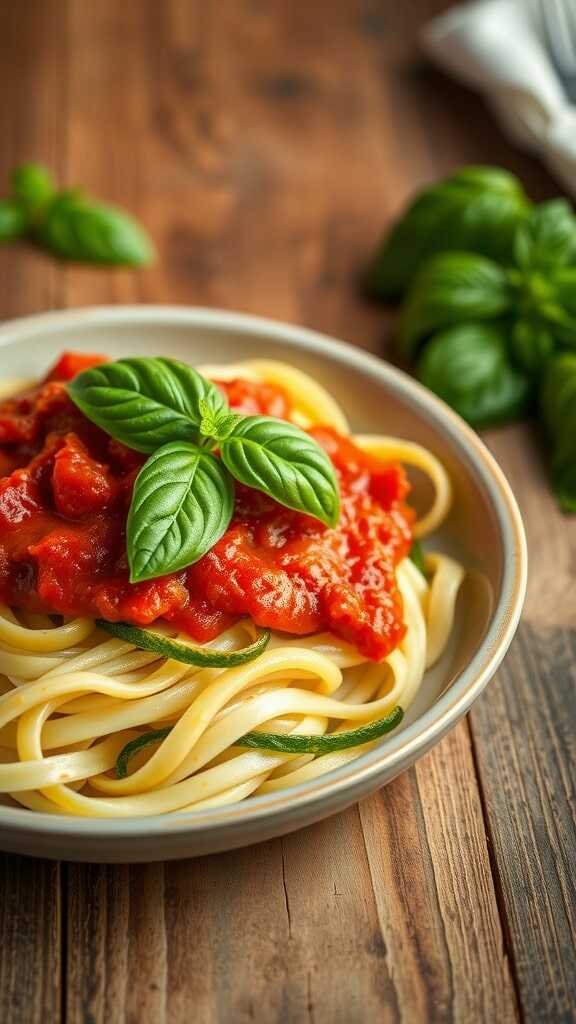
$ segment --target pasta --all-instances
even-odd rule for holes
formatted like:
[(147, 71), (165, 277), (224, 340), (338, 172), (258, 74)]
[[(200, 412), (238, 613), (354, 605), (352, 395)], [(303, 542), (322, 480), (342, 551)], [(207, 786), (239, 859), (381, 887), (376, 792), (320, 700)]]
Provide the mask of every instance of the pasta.
[[(267, 648), (255, 659), (231, 668), (192, 665), (139, 648), (128, 640), (112, 636), (92, 617), (65, 617), (0, 605), (0, 791), (24, 808), (43, 813), (116, 818), (191, 812), (281, 790), (334, 770), (373, 747), (379, 739), (322, 755), (247, 748), (238, 742), (247, 734), (261, 731), (282, 736), (331, 737), (383, 719), (398, 707), (406, 711), (416, 697), (426, 670), (441, 657), (451, 634), (458, 591), (465, 572), (461, 565), (441, 553), (425, 555), (425, 574), (406, 556), (395, 569), (405, 631), (399, 643), (380, 661), (371, 660), (350, 641), (327, 630), (297, 637), (273, 628)], [(282, 386), (292, 402), (294, 421), (307, 430), (319, 423), (346, 435), (350, 432), (343, 412), (319, 384), (297, 369), (267, 360), (252, 360), (229, 367), (203, 367), (200, 372), (214, 380), (242, 379)], [(357, 447), (379, 460), (413, 466), (427, 475), (435, 492), (431, 507), (411, 526), (414, 537), (426, 538), (442, 523), (451, 505), (451, 482), (444, 468), (427, 448), (392, 437), (355, 436)], [(237, 652), (256, 640), (260, 632), (251, 617), (241, 617), (202, 646), (207, 652)], [(114, 771), (125, 746), (152, 730), (162, 730), (162, 738), (136, 752), (123, 778)], [(163, 627), (165, 634), (191, 645), (190, 636), (167, 622)]]

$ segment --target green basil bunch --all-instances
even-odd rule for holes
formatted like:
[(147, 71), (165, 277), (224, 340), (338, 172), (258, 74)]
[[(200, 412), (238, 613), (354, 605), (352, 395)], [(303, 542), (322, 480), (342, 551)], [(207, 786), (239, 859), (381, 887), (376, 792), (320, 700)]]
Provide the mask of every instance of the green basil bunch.
[[(159, 358), (131, 358), (99, 365), (81, 373), (67, 386), (71, 399), (90, 420), (113, 437), (149, 457), (136, 478), (127, 524), (127, 551), (131, 583), (140, 582), (183, 569), (201, 558), (221, 537), (230, 523), (234, 505), (233, 478), (263, 492), (287, 507), (312, 516), (333, 527), (339, 516), (339, 491), (332, 463), (320, 446), (303, 430), (287, 422), (267, 416), (241, 416), (231, 412), (221, 391), (191, 367), (172, 359)], [(220, 459), (212, 453), (215, 447), (220, 449)]]
[(151, 262), (155, 254), (153, 245), (143, 228), (123, 210), (94, 200), (79, 191), (58, 191), (48, 170), (40, 165), (31, 163), (18, 166), (11, 177), (12, 193), (10, 197), (0, 201), (0, 242), (10, 242), (22, 237), (27, 237), (43, 248), (62, 259), (111, 265), (142, 266)]
[(565, 511), (576, 512), (576, 255), (576, 217), (571, 204), (562, 198), (532, 206), (516, 178), (497, 168), (469, 167), (419, 194), (380, 246), (368, 275), (369, 291), (384, 299), (403, 297), (397, 340), (401, 354), (415, 365), (417, 376), (476, 428), (504, 422), (532, 412), (543, 419), (552, 448), (552, 479), (559, 503)]
[(554, 200), (537, 206), (516, 229), (511, 260), (508, 266), (476, 253), (447, 251), (434, 256), (421, 268), (408, 292), (400, 319), (398, 344), (404, 356), (416, 362), (417, 374), (423, 383), (439, 394), (475, 427), (510, 420), (535, 407), (541, 372), (552, 355), (565, 348), (576, 348), (576, 216), (566, 200)]
[(540, 411), (552, 450), (551, 469), (552, 485), (559, 504), (562, 510), (568, 513), (576, 513), (576, 353), (563, 353), (553, 357), (547, 364), (540, 394)]
[(409, 285), (417, 272), (430, 257), (444, 250), (472, 251), (505, 263), (511, 258), (516, 229), (528, 215), (531, 205), (519, 181), (507, 171), (493, 167), (472, 166), (463, 169), (420, 193), (385, 237), (377, 251), (367, 274), (366, 285), (368, 292), (375, 297), (387, 300), (399, 298)]

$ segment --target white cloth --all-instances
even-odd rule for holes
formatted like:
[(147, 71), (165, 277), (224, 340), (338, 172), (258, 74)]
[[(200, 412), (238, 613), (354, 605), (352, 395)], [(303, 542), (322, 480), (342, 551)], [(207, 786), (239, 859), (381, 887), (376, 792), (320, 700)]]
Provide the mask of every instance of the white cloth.
[(539, 153), (553, 174), (576, 196), (576, 107), (569, 102), (546, 47), (542, 29), (530, 0), (477, 0), (452, 9), (431, 21), (423, 30), (422, 45), (428, 56), (444, 68), (484, 93), (494, 108), (509, 136), (518, 144)]

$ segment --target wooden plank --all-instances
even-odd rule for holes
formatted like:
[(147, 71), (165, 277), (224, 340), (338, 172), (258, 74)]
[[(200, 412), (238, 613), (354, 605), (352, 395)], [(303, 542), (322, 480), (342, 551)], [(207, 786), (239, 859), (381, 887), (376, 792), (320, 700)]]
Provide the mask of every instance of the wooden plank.
[(472, 712), (472, 728), (500, 897), (514, 951), (515, 971), (525, 1021), (573, 1021), (576, 1004), (576, 889), (574, 871), (576, 860), (576, 745), (574, 733), (574, 699), (576, 651), (576, 630), (537, 626), (524, 622), (500, 673), (499, 682)]
[(472, 783), (474, 775), (467, 725), (462, 722), (436, 749), (378, 795), (360, 805), (362, 824), (383, 940), (383, 955), (394, 984), (402, 1021), (513, 1021), (517, 1016), (516, 999), (495, 898), (488, 857), (482, 811), (477, 790)]
[[(3, 136), (0, 151), (0, 196), (8, 191), (9, 174), (17, 163), (30, 160), (41, 161), (60, 172), (65, 135), (67, 100), (62, 69), (66, 62), (66, 35), (59, 30), (66, 5), (58, 0), (29, 0), (25, 5), (7, 3), (2, 6), (2, 30), (0, 34), (0, 90), (3, 100), (0, 109), (0, 130)], [(0, 246), (0, 318), (5, 319), (15, 316), (44, 310), (60, 304), (62, 276), (57, 264), (31, 247), (23, 245)]]
[[(65, 62), (65, 39), (58, 31), (62, 6), (57, 0), (27, 0), (24, 19), (23, 5), (5, 3), (2, 7), (2, 29), (0, 33), (0, 136), (0, 177), (3, 193), (7, 191), (9, 171), (20, 161), (38, 159), (57, 167), (61, 152), (66, 112), (62, 67)], [(0, 1020), (6, 1024), (41, 1024), (61, 1021), (61, 928), (60, 873), (58, 864), (0, 854)], [(60, 281), (58, 268), (42, 255), (22, 246), (0, 247), (0, 317), (4, 319), (48, 308), (58, 303)]]
[(61, 984), (59, 866), (49, 862), (0, 854), (0, 946), (2, 953), (0, 960), (0, 1020), (5, 1024), (43, 1024), (48, 1020), (57, 1024), (61, 1019)]

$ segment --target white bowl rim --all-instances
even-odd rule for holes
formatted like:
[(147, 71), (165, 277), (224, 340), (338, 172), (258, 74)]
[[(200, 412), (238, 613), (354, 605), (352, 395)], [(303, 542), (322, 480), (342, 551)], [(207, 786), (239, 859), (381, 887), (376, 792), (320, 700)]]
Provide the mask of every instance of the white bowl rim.
[(286, 812), (305, 809), (346, 792), (349, 804), (369, 788), (377, 788), (377, 778), (385, 774), (387, 780), (404, 770), (441, 738), (469, 709), (498, 668), (517, 629), (527, 586), (527, 544), (521, 516), (514, 495), (501, 469), (478, 435), (446, 404), (412, 378), (372, 353), (311, 329), (268, 318), (213, 308), (150, 304), (84, 307), (41, 313), (8, 321), (0, 326), (0, 348), (19, 340), (29, 340), (78, 321), (80, 327), (113, 327), (125, 323), (220, 328), (251, 336), (263, 343), (270, 338), (370, 372), (386, 388), (433, 423), (454, 444), (459, 458), (468, 463), (490, 500), (502, 542), (503, 570), (500, 590), (486, 633), (473, 658), (431, 708), (400, 733), (390, 735), (384, 744), (326, 775), (278, 793), (249, 798), (249, 802), (189, 813), (131, 818), (91, 818), (41, 813), (21, 808), (0, 807), (0, 826), (15, 834), (32, 834), (100, 840), (130, 840), (213, 833), (232, 835), (264, 819), (271, 822)]

